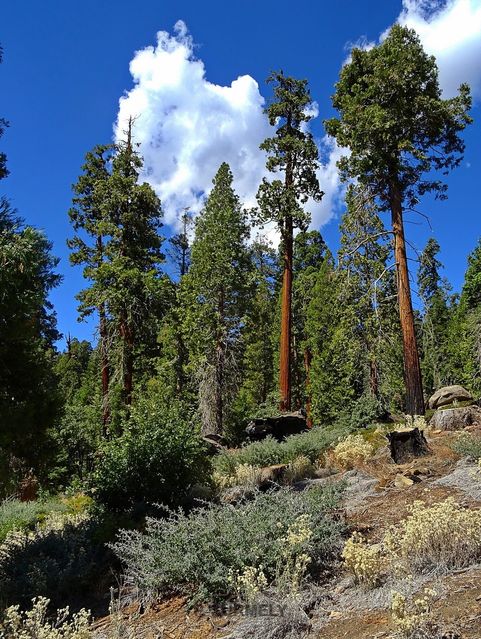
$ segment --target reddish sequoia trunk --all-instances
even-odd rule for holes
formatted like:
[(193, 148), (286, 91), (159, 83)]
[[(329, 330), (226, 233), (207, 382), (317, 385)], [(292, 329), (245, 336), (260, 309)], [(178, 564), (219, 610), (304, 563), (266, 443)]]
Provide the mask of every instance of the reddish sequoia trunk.
[(406, 413), (413, 415), (423, 415), (425, 411), (420, 363), (415, 330), (414, 317), (412, 305), (405, 243), (402, 210), (402, 203), (400, 187), (396, 180), (392, 181), (390, 194), (391, 200), (392, 224), (395, 241), (395, 257), (397, 281), (398, 302), (403, 343), (404, 361), (404, 374), (406, 390)]
[(291, 336), (292, 314), (291, 306), (292, 296), (293, 243), (293, 230), (292, 217), (288, 215), (285, 220), (284, 233), (283, 232), (284, 265), (281, 310), (280, 360), (279, 377), (280, 411), (287, 411), (291, 410)]
[(311, 413), (311, 402), (310, 379), (310, 370), (312, 358), (312, 354), (309, 348), (307, 346), (304, 351), (304, 363), (306, 378), (306, 403), (307, 423), (307, 427), (310, 429), (313, 425)]

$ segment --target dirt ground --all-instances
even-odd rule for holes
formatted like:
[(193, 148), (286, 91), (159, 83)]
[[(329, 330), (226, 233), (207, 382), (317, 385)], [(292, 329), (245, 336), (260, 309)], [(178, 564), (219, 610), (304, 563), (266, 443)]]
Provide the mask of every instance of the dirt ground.
[[(397, 466), (390, 459), (386, 448), (380, 450), (372, 461), (349, 474), (345, 504), (347, 523), (350, 529), (361, 531), (370, 541), (377, 542), (389, 526), (397, 523), (405, 517), (411, 504), (418, 499), (430, 504), (452, 496), (460, 503), (472, 508), (481, 508), (481, 501), (471, 497), (481, 493), (478, 484), (481, 480), (452, 450), (449, 445), (455, 433), (431, 433), (428, 437), (431, 454)], [(389, 610), (385, 600), (389, 593), (380, 594), (377, 600), (349, 584), (349, 577), (339, 573), (329, 586), (329, 605), (320, 612), (312, 611), (314, 625), (318, 630), (308, 636), (326, 639), (387, 639), (391, 633)], [(147, 612), (139, 615), (136, 605), (119, 612), (113, 624), (128, 626), (135, 631), (132, 636), (141, 639), (219, 639), (230, 635), (241, 617), (237, 612), (221, 616), (205, 611), (190, 611), (183, 598), (173, 598), (158, 604)], [(433, 586), (439, 594), (434, 606), (435, 615), (448, 630), (453, 623), (463, 639), (481, 639), (481, 566), (475, 566), (468, 569), (436, 578), (425, 577), (418, 587)], [(99, 639), (112, 618), (105, 618), (95, 624)], [(330, 480), (337, 481), (343, 477), (341, 473)]]

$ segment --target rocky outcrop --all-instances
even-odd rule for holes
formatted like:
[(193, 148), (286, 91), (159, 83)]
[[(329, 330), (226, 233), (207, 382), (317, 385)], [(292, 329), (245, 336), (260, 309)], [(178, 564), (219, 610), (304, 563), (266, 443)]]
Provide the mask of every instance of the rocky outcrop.
[(481, 426), (481, 409), (474, 405), (458, 408), (453, 408), (436, 411), (430, 421), (430, 425), (434, 430), (449, 431), (462, 429), (468, 426), (477, 425)]
[(474, 400), (469, 392), (460, 385), (453, 385), (440, 388), (434, 393), (428, 401), (428, 405), (430, 409), (434, 409), (451, 404), (455, 401), (461, 402)]
[(270, 435), (280, 441), (287, 436), (300, 433), (307, 429), (307, 423), (305, 411), (301, 410), (296, 412), (284, 413), (276, 416), (263, 418), (257, 418), (250, 421), (245, 431), (249, 438), (253, 440), (260, 440)]

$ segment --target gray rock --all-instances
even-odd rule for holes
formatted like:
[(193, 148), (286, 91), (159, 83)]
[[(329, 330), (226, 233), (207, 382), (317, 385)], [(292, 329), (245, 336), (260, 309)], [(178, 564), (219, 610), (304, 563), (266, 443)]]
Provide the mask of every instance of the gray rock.
[(434, 393), (428, 401), (428, 405), (430, 409), (434, 409), (451, 404), (455, 401), (469, 401), (473, 399), (470, 393), (460, 385), (454, 385), (441, 388)]
[(430, 426), (436, 430), (447, 431), (460, 430), (468, 426), (477, 425), (481, 425), (481, 409), (474, 405), (465, 407), (440, 410), (435, 412), (430, 421)]

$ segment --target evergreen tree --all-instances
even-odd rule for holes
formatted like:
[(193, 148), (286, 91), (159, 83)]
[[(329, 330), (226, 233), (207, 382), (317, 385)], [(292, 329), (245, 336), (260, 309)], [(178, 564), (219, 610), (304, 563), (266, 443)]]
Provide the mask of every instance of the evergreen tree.
[[(160, 264), (163, 260), (161, 249), (162, 239), (159, 234), (162, 213), (159, 200), (150, 185), (138, 183), (142, 160), (133, 148), (130, 122), (126, 140), (112, 147), (97, 147), (88, 155), (83, 174), (74, 189), (77, 196), (69, 213), (77, 235), (68, 243), (72, 250), (71, 260), (75, 264), (84, 264), (84, 275), (91, 284), (78, 295), (80, 316), (84, 317), (95, 312), (99, 313), (102, 360), (102, 375), (104, 400), (112, 379), (121, 385), (123, 403), (129, 405), (132, 399), (134, 368), (148, 358), (148, 348), (157, 340), (157, 319), (165, 311), (164, 292), (168, 282), (161, 276)], [(104, 422), (108, 420), (108, 412), (104, 403)]]
[(200, 408), (204, 432), (223, 433), (231, 403), (239, 386), (238, 371), (241, 358), (241, 339), (251, 276), (250, 256), (246, 244), (249, 233), (245, 214), (232, 187), (233, 177), (228, 164), (222, 163), (213, 181), (214, 186), (195, 225), (195, 236), (192, 246), (190, 270), (183, 280), (185, 305), (184, 328), (189, 350), (191, 370), (200, 378), (199, 385)]
[(312, 358), (312, 354), (306, 327), (308, 307), (313, 296), (318, 272), (326, 256), (327, 247), (319, 231), (299, 232), (294, 240), (293, 263), (293, 298), (292, 302), (293, 316), (292, 352), (293, 356), (292, 370), (293, 374), (292, 394), (295, 407), (300, 408), (305, 406), (308, 417), (308, 422), (311, 426), (310, 370)]
[(252, 300), (247, 312), (243, 334), (244, 340), (244, 355), (242, 369), (242, 386), (238, 400), (241, 418), (245, 420), (247, 416), (254, 414), (260, 407), (268, 405), (274, 392), (274, 342), (273, 338), (276, 302), (278, 290), (278, 262), (276, 253), (269, 243), (262, 237), (258, 237), (253, 243), (251, 248), (254, 290), (252, 296)]
[(386, 230), (378, 214), (370, 193), (365, 189), (351, 185), (348, 190), (346, 200), (347, 208), (342, 218), (340, 229), (341, 233), (339, 256), (339, 267), (344, 281), (343, 290), (343, 304), (351, 306), (353, 311), (352, 341), (359, 343), (361, 356), (359, 363), (363, 389), (363, 393), (381, 401), (381, 379), (387, 340), (392, 338), (388, 328), (390, 324), (388, 314), (396, 312), (392, 297), (390, 262), (392, 255), (390, 235)]
[(306, 331), (308, 338), (308, 344), (312, 357), (310, 371), (310, 395), (312, 399), (311, 414), (314, 425), (329, 424), (338, 419), (341, 407), (348, 408), (354, 399), (362, 393), (356, 380), (359, 356), (357, 345), (350, 341), (350, 331), (353, 321), (349, 314), (353, 307), (341, 305), (342, 293), (342, 280), (330, 253), (326, 251), (326, 256), (317, 273), (312, 295), (307, 311)]
[(109, 394), (111, 367), (109, 361), (109, 351), (112, 347), (107, 315), (107, 298), (108, 292), (104, 287), (99, 275), (106, 258), (104, 237), (106, 230), (104, 191), (101, 187), (109, 178), (109, 170), (113, 148), (105, 145), (98, 145), (91, 152), (87, 153), (82, 174), (73, 188), (74, 193), (73, 206), (69, 211), (70, 220), (76, 233), (67, 243), (71, 251), (70, 260), (73, 265), (84, 265), (83, 276), (92, 282), (90, 287), (82, 291), (77, 297), (80, 302), (79, 310), (81, 320), (96, 311), (99, 318), (99, 337), (101, 356), (102, 410), (103, 427), (105, 432), (110, 417)]
[(293, 265), (293, 237), (295, 228), (306, 229), (310, 218), (302, 207), (309, 197), (319, 201), (323, 195), (315, 173), (318, 166), (318, 149), (306, 125), (313, 117), (309, 110), (311, 99), (306, 80), (299, 80), (286, 76), (281, 72), (273, 72), (267, 81), (274, 83), (274, 100), (266, 110), (271, 126), (277, 126), (275, 137), (267, 138), (261, 145), (261, 149), (267, 152), (268, 156), (266, 167), (270, 172), (283, 174), (283, 180), (275, 179), (270, 182), (264, 178), (258, 192), (260, 222), (275, 221), (281, 234), (283, 258), (283, 272), (279, 372), (280, 409), (285, 411), (291, 409), (292, 342), (292, 287)]
[(54, 272), (59, 261), (51, 255), (51, 244), (40, 231), (25, 225), (14, 213), (5, 199), (0, 204), (0, 362), (0, 419), (1, 423), (0, 450), (4, 457), (2, 462), (8, 464), (9, 458), (15, 456), (38, 471), (45, 444), (44, 433), (55, 417), (57, 406), (54, 379), (52, 371), (54, 342), (60, 337), (56, 327), (56, 317), (48, 297), (50, 291), (60, 283), (61, 277)]
[(440, 250), (440, 246), (434, 238), (430, 238), (424, 250), (421, 254), (418, 273), (418, 293), (423, 305), (422, 334), (422, 347), (423, 354), (422, 363), (423, 375), (428, 395), (451, 381), (448, 350), (449, 346), (448, 328), (450, 320), (450, 310), (448, 304), (449, 287), (446, 281), (442, 280), (439, 271), (442, 265), (437, 256)]
[(382, 44), (369, 50), (353, 49), (351, 62), (343, 66), (332, 103), (341, 115), (326, 122), (327, 132), (336, 138), (339, 145), (350, 149), (350, 155), (342, 158), (339, 164), (344, 178), (357, 178), (360, 184), (369, 186), (377, 199), (380, 210), (390, 210), (395, 243), (398, 302), (403, 340), (406, 389), (406, 411), (412, 414), (424, 414), (424, 399), (409, 279), (404, 233), (403, 210), (415, 208), (421, 195), (433, 191), (438, 197), (444, 195), (447, 186), (440, 181), (433, 179), (432, 170), (447, 171), (460, 163), (465, 146), (458, 135), (471, 120), (467, 113), (471, 103), (468, 85), (462, 85), (458, 97), (442, 100), (435, 59), (424, 52), (418, 37), (413, 30), (395, 24)]

